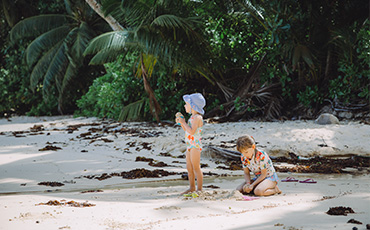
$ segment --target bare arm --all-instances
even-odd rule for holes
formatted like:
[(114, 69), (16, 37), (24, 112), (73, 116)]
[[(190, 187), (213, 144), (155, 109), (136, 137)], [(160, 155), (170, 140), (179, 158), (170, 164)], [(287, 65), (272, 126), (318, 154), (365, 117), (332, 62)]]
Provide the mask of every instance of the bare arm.
[(251, 187), (254, 188), (256, 186), (266, 178), (267, 174), (267, 169), (263, 169), (261, 170), (261, 174), (251, 185)]
[(249, 185), (251, 184), (250, 174), (250, 170), (246, 167), (245, 169), (244, 167), (244, 176), (246, 184)]

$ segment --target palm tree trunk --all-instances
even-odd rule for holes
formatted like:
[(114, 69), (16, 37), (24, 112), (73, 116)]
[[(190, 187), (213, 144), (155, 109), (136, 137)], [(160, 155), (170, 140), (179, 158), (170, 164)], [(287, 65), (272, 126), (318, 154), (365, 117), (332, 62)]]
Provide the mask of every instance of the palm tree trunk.
[(140, 55), (141, 63), (142, 76), (144, 84), (144, 88), (148, 95), (151, 112), (158, 122), (159, 122), (159, 114), (161, 111), (160, 105), (156, 99), (154, 92), (149, 83), (147, 79), (147, 73), (146, 68), (144, 63), (142, 54)]
[(123, 28), (116, 19), (109, 15), (107, 16), (106, 17), (101, 9), (101, 5), (95, 0), (85, 0), (95, 12), (105, 20), (111, 27), (114, 31), (122, 31), (123, 29)]
[[(145, 91), (148, 93), (150, 108), (151, 106), (151, 112), (158, 122), (159, 122), (159, 114), (161, 111), (160, 105), (156, 99), (154, 92), (149, 83), (147, 79), (147, 75), (145, 67), (143, 60), (142, 55), (141, 55), (142, 77), (143, 77), (144, 87)], [(102, 10), (101, 9), (101, 5), (95, 0), (85, 0), (95, 12), (103, 18), (111, 27), (114, 31), (120, 31), (124, 30), (124, 29), (115, 18), (114, 19), (111, 15), (105, 16)]]

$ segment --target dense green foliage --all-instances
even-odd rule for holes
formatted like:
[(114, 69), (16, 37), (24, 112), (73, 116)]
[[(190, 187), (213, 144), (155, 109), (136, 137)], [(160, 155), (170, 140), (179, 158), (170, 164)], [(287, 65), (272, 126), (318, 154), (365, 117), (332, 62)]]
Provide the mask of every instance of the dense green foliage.
[[(13, 44), (29, 37), (33, 39), (24, 52), (25, 62), (31, 71), (30, 80), (31, 89), (35, 91), (37, 88), (41, 88), (46, 102), (55, 92), (55, 85), (57, 90), (59, 109), (62, 113), (65, 102), (75, 98), (67, 98), (71, 91), (69, 86), (78, 83), (80, 84), (80, 89), (85, 89), (81, 83), (86, 83), (91, 76), (80, 71), (85, 66), (83, 53), (91, 39), (103, 32), (107, 31), (109, 27), (103, 21), (84, 1), (77, 1), (72, 4), (68, 1), (65, 1), (66, 14), (43, 14), (29, 17), (17, 23), (12, 29), (10, 33), (10, 38)], [(79, 94), (75, 92), (72, 94)]]
[[(154, 98), (149, 96), (143, 85), (150, 85), (161, 109), (160, 119), (172, 119), (176, 111), (183, 111), (182, 95), (186, 93), (203, 92), (207, 100), (206, 115), (223, 117), (227, 120), (249, 119), (256, 116), (271, 119), (283, 116), (290, 117), (304, 114), (308, 109), (316, 113), (325, 105), (339, 103), (350, 106), (354, 104), (369, 108), (370, 97), (370, 22), (368, 18), (369, 2), (365, 0), (321, 1), (298, 0), (276, 1), (239, 0), (219, 1), (155, 1), (151, 0), (131, 1), (110, 0), (100, 1), (107, 13), (111, 13), (126, 30), (102, 35), (91, 43), (86, 53), (99, 55), (84, 57), (75, 73), (76, 78), (66, 91), (61, 90), (61, 85), (52, 84), (47, 88), (49, 97), (45, 101), (45, 82), (39, 81), (36, 85), (32, 78), (32, 68), (28, 67), (24, 54), (28, 54), (28, 58), (38, 59), (40, 53), (27, 53), (26, 48), (32, 41), (23, 39), (12, 45), (9, 40), (9, 31), (20, 19), (43, 14), (68, 14), (77, 8), (66, 9), (63, 1), (55, 1), (50, 7), (41, 0), (30, 3), (31, 14), (25, 14), (19, 2), (12, 6), (14, 18), (1, 16), (1, 23), (5, 29), (1, 31), (0, 80), (0, 116), (5, 114), (55, 115), (63, 92), (65, 112), (70, 113), (78, 107), (75, 114), (120, 119), (153, 120), (151, 103)], [(94, 64), (104, 64), (104, 69), (87, 64), (91, 59)], [(112, 40), (120, 33), (120, 39)], [(68, 59), (73, 60), (71, 52)], [(82, 60), (79, 52), (77, 59)], [(29, 88), (34, 85), (34, 92)], [(129, 114), (130, 107), (134, 112)], [(146, 70), (148, 75), (143, 77)]]
[[(76, 115), (101, 117), (110, 118), (118, 120), (122, 111), (122, 107), (136, 101), (144, 100), (145, 105), (142, 109), (143, 113), (137, 118), (140, 120), (151, 120), (148, 101), (145, 91), (142, 88), (143, 80), (135, 75), (135, 71), (137, 67), (137, 54), (127, 54), (124, 59), (122, 56), (116, 61), (105, 65), (107, 73), (103, 76), (96, 79), (90, 87), (89, 92), (84, 95), (81, 99), (77, 101), (80, 110), (76, 112)], [(182, 79), (176, 79), (170, 76), (168, 69), (163, 65), (157, 63), (155, 72), (151, 78), (151, 84), (155, 86), (155, 92), (158, 101), (162, 108), (161, 119), (167, 119), (173, 116), (173, 111), (179, 111), (183, 109), (182, 96), (185, 93), (186, 81)]]
[(35, 15), (45, 13), (56, 13), (63, 12), (63, 1), (61, 0), (56, 1), (50, 4), (43, 4), (42, 1), (33, 1), (29, 3), (25, 1), (14, 2), (14, 1), (3, 0), (0, 4), (10, 4), (9, 13), (10, 17), (3, 17), (6, 14), (3, 7), (0, 7), (2, 17), (0, 19), (1, 28), (0, 33), (0, 81), (1, 85), (0, 98), (0, 116), (8, 116), (12, 114), (43, 115), (53, 115), (58, 114), (57, 107), (57, 98), (51, 94), (47, 102), (43, 100), (42, 91), (38, 88), (33, 92), (30, 87), (30, 71), (24, 60), (24, 54), (29, 41), (25, 40), (22, 40), (16, 44), (11, 45), (9, 35), (11, 29), (10, 25), (13, 26), (21, 19)]
[(104, 117), (118, 119), (122, 107), (125, 103), (139, 100), (142, 96), (143, 92), (139, 90), (141, 85), (140, 79), (136, 78), (133, 72), (133, 66), (135, 59), (131, 58), (123, 61), (121, 56), (116, 62), (107, 64), (105, 66), (107, 73), (99, 78), (95, 79), (88, 92), (81, 99), (76, 102), (81, 111), (76, 114), (84, 116), (89, 116)]
[(354, 101), (358, 101), (361, 97), (370, 101), (370, 87), (369, 89), (370, 80), (370, 21), (367, 21), (365, 25), (359, 28), (354, 26), (353, 31), (357, 32), (352, 35), (356, 46), (350, 48), (351, 54), (343, 53), (338, 62), (338, 70), (339, 74), (337, 78), (330, 80), (329, 91), (329, 97), (333, 99), (336, 98), (347, 103)]

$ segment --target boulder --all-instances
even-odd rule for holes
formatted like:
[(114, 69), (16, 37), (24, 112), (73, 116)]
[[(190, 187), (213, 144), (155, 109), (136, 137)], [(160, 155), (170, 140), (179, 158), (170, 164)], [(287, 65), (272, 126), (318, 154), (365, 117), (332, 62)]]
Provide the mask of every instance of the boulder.
[(320, 115), (315, 121), (315, 123), (323, 125), (330, 124), (339, 124), (339, 121), (337, 117), (331, 114), (327, 113), (324, 113)]

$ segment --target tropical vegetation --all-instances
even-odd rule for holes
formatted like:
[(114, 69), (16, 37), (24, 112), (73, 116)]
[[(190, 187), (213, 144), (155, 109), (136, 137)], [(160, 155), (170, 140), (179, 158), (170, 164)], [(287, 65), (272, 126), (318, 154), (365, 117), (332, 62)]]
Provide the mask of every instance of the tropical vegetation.
[[(76, 1), (73, 5), (69, 1), (65, 1), (65, 6), (66, 14), (44, 14), (32, 16), (19, 21), (10, 32), (10, 39), (12, 43), (28, 37), (36, 38), (29, 43), (24, 53), (25, 63), (29, 69), (30, 73), (30, 88), (35, 91), (38, 87), (42, 92), (46, 101), (49, 95), (54, 94), (57, 88), (59, 111), (63, 113), (63, 101), (68, 100), (74, 100), (69, 91), (74, 90), (76, 91), (83, 90), (91, 77), (91, 73), (85, 69), (83, 73), (81, 70), (84, 69), (85, 62), (83, 54), (87, 46), (91, 39), (108, 30), (109, 27), (103, 21), (87, 4), (81, 1)], [(72, 85), (78, 87), (70, 87)]]
[(322, 1), (296, 0), (279, 1), (233, 0), (210, 1), (170, 0), (63, 0), (55, 1), (51, 5), (41, 0), (31, 2), (2, 0), (0, 24), (6, 29), (1, 30), (0, 65), (0, 116), (8, 116), (12, 114), (47, 115), (62, 113), (110, 118), (118, 120), (163, 120), (172, 119), (175, 112), (182, 109), (182, 94), (201, 91), (207, 99), (206, 117), (218, 117), (218, 121), (228, 121), (260, 118), (270, 120), (295, 117), (312, 118), (325, 106), (335, 112), (345, 111), (369, 113), (370, 95), (370, 37), (369, 2), (365, 0), (326, 0)]

